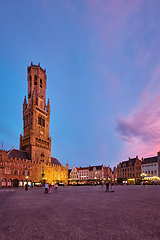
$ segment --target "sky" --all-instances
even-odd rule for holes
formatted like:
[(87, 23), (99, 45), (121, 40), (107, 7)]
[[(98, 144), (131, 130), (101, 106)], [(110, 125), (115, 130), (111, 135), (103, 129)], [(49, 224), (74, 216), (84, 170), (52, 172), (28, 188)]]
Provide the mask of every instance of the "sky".
[(9, 0), (0, 2), (0, 68), (0, 147), (9, 151), (12, 147), (19, 149), (20, 134), (23, 133), (23, 105), (24, 97), (27, 93), (27, 68), (32, 62), (36, 65), (40, 64), (42, 68), (46, 70), (47, 77), (46, 104), (49, 97), (51, 108), (50, 135), (52, 139), (51, 156), (56, 157), (64, 165), (69, 164), (69, 168), (103, 164), (112, 168), (120, 162), (136, 157), (143, 158), (157, 155), (160, 150), (160, 29), (160, 0), (154, 0), (97, 0), (38, 0), (18, 1)]

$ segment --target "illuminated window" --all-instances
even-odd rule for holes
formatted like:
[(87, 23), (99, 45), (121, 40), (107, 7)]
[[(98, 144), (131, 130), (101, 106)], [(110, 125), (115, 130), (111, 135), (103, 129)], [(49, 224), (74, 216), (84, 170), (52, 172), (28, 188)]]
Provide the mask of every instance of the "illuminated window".
[(5, 174), (10, 174), (10, 168), (5, 168)]

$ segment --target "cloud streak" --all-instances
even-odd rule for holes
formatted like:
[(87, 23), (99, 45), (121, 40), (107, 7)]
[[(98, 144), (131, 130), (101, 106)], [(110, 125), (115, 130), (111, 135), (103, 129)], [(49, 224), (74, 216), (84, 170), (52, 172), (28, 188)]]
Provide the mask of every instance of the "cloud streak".
[(119, 137), (124, 140), (130, 142), (134, 142), (134, 139), (137, 138), (139, 139), (144, 143), (148, 144), (149, 142), (153, 143), (154, 142), (158, 143), (160, 140), (160, 134), (159, 136), (160, 130), (160, 108), (159, 110), (160, 102), (160, 95), (158, 95), (154, 100), (147, 104), (141, 106), (138, 110), (133, 112), (128, 118), (117, 117), (117, 125), (116, 129), (119, 133)]

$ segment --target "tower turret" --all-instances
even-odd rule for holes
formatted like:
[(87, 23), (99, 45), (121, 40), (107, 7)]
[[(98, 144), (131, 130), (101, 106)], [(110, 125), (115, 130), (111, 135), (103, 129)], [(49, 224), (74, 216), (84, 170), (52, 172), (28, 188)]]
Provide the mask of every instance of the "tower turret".
[[(51, 160), (51, 139), (49, 136), (50, 109), (49, 99), (48, 98), (47, 108), (46, 112), (46, 83), (47, 79), (46, 74), (46, 70), (41, 68), (40, 63), (38, 65), (34, 65), (31, 61), (31, 66), (29, 67), (27, 72), (28, 90), (28, 105), (25, 96), (23, 107), (23, 136), (20, 137), (20, 149), (26, 150), (31, 160), (50, 162)], [(43, 160), (42, 158), (43, 155)]]

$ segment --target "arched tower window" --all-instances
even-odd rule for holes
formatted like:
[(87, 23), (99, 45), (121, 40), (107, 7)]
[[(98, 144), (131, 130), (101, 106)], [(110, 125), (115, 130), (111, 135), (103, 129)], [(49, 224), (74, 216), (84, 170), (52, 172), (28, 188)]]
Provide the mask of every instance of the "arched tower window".
[(30, 75), (30, 90), (32, 86), (32, 77)]
[(34, 85), (37, 85), (37, 75), (35, 75), (34, 80)]
[(28, 123), (28, 116), (26, 116), (26, 124), (25, 124), (27, 127)]
[(40, 88), (42, 88), (42, 79), (40, 79)]
[(28, 125), (30, 125), (30, 112), (28, 115)]

